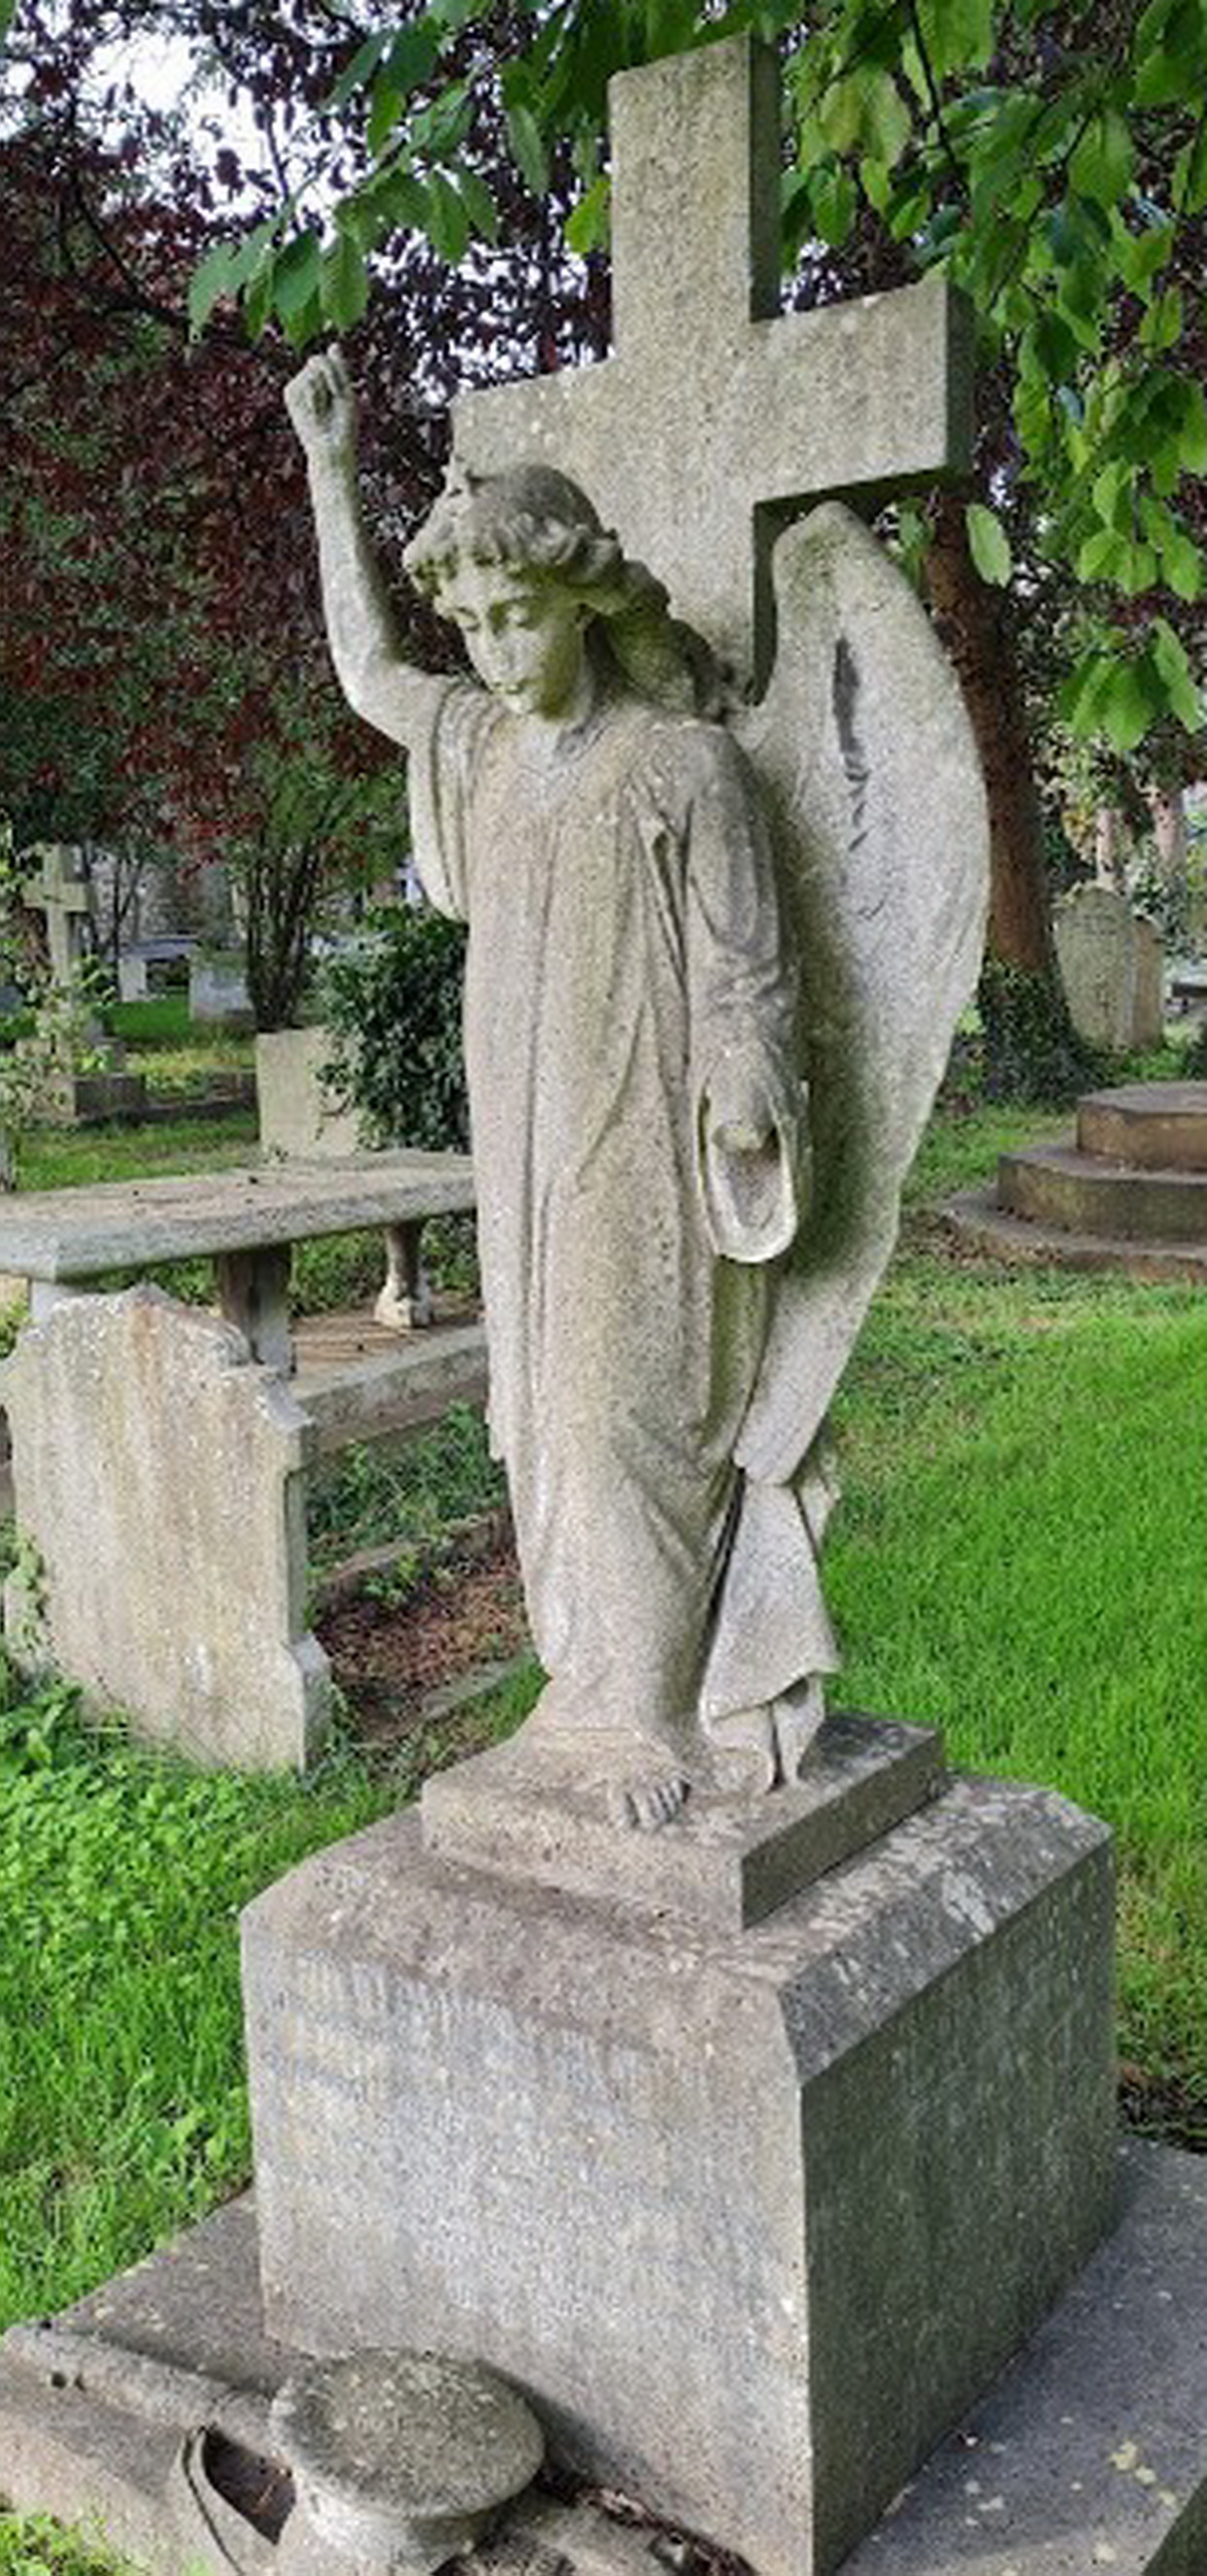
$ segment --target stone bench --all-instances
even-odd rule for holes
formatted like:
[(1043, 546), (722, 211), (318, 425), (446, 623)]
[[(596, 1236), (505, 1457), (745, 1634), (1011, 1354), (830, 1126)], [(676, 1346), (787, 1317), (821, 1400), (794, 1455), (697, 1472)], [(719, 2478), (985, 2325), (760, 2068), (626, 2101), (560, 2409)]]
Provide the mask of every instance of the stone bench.
[(0, 1203), (0, 1269), (29, 1279), (32, 1320), (41, 1321), (64, 1296), (94, 1292), (112, 1274), (200, 1256), (214, 1260), (218, 1310), (245, 1334), (254, 1357), (276, 1368), (292, 1369), (293, 1346), (288, 1313), (288, 1286), (292, 1244), (372, 1227), (383, 1228), (394, 1259), (416, 1283), (416, 1305), (422, 1310), (421, 1232), (427, 1218), (473, 1209), (472, 1166), (468, 1155), (401, 1150), (348, 1159), (258, 1165), (226, 1173), (98, 1184), (88, 1188), (16, 1194)]
[[(292, 1243), (381, 1225), (402, 1268), (420, 1285), (423, 1222), (473, 1206), (472, 1166), (463, 1155), (403, 1153), (12, 1197), (0, 1207), (0, 1267), (31, 1281), (31, 1317), (0, 1377), (0, 1401), (9, 1413), (17, 1519), (27, 1547), (5, 1594), (5, 1637), (19, 1664), (63, 1671), (95, 1700), (128, 1708), (139, 1733), (207, 1760), (262, 1767), (305, 1763), (324, 1738), (331, 1703), (327, 1658), (307, 1623), (306, 1480), (317, 1463), (352, 1442), (407, 1437), (459, 1401), (481, 1402), (486, 1380), (484, 1328), (474, 1320), (389, 1335), (368, 1323), (352, 1337), (371, 1346), (351, 1359), (330, 1353), (304, 1326), (297, 1348), (286, 1306)], [(113, 1293), (112, 1274), (200, 1256), (214, 1261), (219, 1315), (184, 1306), (148, 1284)]]

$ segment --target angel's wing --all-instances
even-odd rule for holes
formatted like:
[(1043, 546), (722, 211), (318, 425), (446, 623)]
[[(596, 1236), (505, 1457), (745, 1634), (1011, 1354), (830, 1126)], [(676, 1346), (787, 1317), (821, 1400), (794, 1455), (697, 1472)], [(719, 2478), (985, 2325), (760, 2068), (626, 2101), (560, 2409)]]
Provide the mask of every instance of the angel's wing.
[(793, 1476), (822, 1421), (896, 1237), (901, 1186), (942, 1078), (957, 1020), (974, 991), (982, 952), (988, 876), (988, 823), (980, 766), (957, 679), (914, 592), (879, 544), (846, 507), (829, 502), (780, 537), (774, 561), (780, 644), (772, 683), (739, 730), (767, 798), (802, 969), (802, 1062), (809, 1084), (815, 1194), (791, 1266), (781, 1278), (765, 1360), (738, 1446), (738, 1462), (759, 1478), (782, 1482)]

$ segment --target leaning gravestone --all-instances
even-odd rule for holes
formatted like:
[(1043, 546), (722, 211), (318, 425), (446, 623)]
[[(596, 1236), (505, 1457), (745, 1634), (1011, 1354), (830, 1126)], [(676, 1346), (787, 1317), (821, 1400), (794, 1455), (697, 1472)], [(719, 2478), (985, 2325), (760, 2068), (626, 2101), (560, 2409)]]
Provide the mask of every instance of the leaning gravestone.
[(1124, 893), (1100, 884), (1076, 887), (1056, 905), (1054, 940), (1073, 1027), (1089, 1043), (1117, 1052), (1130, 1052), (1159, 1045), (1163, 1031), (1164, 952), (1159, 933), (1149, 921), (1135, 912)]
[(119, 1296), (71, 1297), (24, 1331), (2, 1372), (2, 1399), (13, 1428), (17, 1517), (37, 1570), (11, 1576), (5, 1595), (5, 1638), (19, 1663), (67, 1670), (100, 1704), (126, 1708), (144, 1740), (174, 1745), (202, 1759), (250, 1768), (305, 1763), (325, 1729), (329, 1696), (326, 1657), (305, 1624), (304, 1416), (275, 1372), (251, 1362), (246, 1343), (232, 1327), (142, 1286)]
[[(496, 1441), (507, 1459), (529, 1606), (550, 1684), (520, 1737), (428, 1784), (421, 1814), (393, 1818), (299, 1869), (247, 1912), (244, 1959), (263, 2308), (245, 2342), (244, 2390), (310, 2356), (422, 2345), (518, 2382), (557, 2462), (749, 2557), (765, 2576), (830, 2576), (1073, 2280), (1110, 2220), (1113, 2180), (1110, 1837), (1052, 1792), (948, 1777), (931, 1731), (823, 1715), (833, 1653), (817, 1568), (829, 1486), (823, 1417), (892, 1244), (901, 1184), (979, 961), (986, 851), (985, 809), (958, 689), (912, 596), (847, 510), (830, 503), (767, 540), (821, 493), (896, 490), (960, 467), (967, 449), (960, 314), (936, 285), (805, 318), (773, 314), (779, 155), (772, 66), (739, 42), (624, 77), (613, 87), (618, 355), (602, 368), (483, 396), (459, 416), (455, 471), (409, 560), (464, 637), (480, 686), (407, 671), (356, 526), (350, 393), (338, 358), (312, 360), (289, 397), (308, 455), (336, 665), (357, 707), (410, 749), (416, 846), (429, 895), (471, 919), (466, 1018)], [(1006, 2486), (914, 2552), (917, 2569), (1014, 2565)], [(1125, 2566), (1190, 2570), (1191, 2517), (1173, 2490), (1143, 2502), (1149, 2546)], [(416, 2561), (327, 2521), (328, 2576), (384, 2576)], [(305, 2525), (285, 2519), (275, 2559), (247, 2537), (206, 2566), (312, 2565)], [(1045, 2556), (1052, 2516), (1015, 2573), (1123, 2563), (1113, 2540)], [(361, 2477), (340, 2449), (338, 2506), (373, 2506), (381, 2464), (376, 2437)], [(589, 2518), (567, 2514), (556, 2547), (573, 2569), (602, 2563)], [(726, 729), (718, 649), (763, 695)], [(245, 2312), (251, 2217), (227, 2258), (228, 2320)], [(495, 2563), (546, 2566), (520, 2506)], [(1127, 2297), (1119, 2298), (1128, 2409), (1141, 2403)], [(206, 2344), (232, 2350), (212, 2316), (220, 2260), (206, 2252)], [(803, 1216), (803, 1056), (815, 1188)]]

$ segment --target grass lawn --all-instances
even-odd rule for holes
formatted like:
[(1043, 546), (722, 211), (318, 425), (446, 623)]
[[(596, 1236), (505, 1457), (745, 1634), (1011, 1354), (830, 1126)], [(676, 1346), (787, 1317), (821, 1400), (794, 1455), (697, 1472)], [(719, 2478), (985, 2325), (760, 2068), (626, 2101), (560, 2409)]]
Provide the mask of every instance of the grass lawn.
[[(1058, 1272), (1012, 1272), (949, 1250), (926, 1212), (936, 1195), (990, 1171), (996, 1151), (1068, 1121), (983, 1112), (934, 1127), (912, 1185), (905, 1237), (841, 1395), (837, 1418), (844, 1497), (828, 1546), (828, 1588), (848, 1660), (835, 1699), (871, 1713), (942, 1723), (959, 1764), (1052, 1785), (1111, 1820), (1120, 1841), (1121, 2051), (1183, 2135), (1207, 2139), (1207, 1606), (1203, 1538), (1207, 1424), (1207, 1302), (1199, 1291)], [(398, 1784), (345, 1746), (306, 1784), (214, 1778), (82, 1734), (61, 1695), (0, 1716), (0, 2180), (0, 2321), (61, 2303), (233, 2188), (248, 2170), (234, 1941), (239, 1905), (301, 1855), (393, 1803)], [(101, 2565), (0, 2516), (0, 2576), (91, 2576)], [(347, 1506), (358, 1545), (387, 1529), (401, 1501), (391, 1479), (351, 1465)], [(460, 1452), (448, 1499), (464, 1510), (476, 1472)], [(498, 1707), (497, 1724), (510, 1723), (535, 1686), (535, 1676)], [(407, 1469), (431, 1515), (419, 1444)]]

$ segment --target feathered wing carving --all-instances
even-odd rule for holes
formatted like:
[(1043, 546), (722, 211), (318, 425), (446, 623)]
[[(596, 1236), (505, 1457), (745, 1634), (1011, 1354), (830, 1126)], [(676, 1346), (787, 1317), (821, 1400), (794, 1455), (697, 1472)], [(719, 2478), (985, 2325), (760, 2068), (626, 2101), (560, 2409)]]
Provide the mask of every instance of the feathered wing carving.
[(781, 536), (774, 557), (779, 641), (774, 676), (763, 700), (737, 727), (768, 803), (802, 969), (801, 1063), (808, 1084), (814, 1196), (789, 1267), (781, 1277), (763, 1369), (738, 1443), (738, 1461), (756, 1480), (790, 1482), (819, 1430), (895, 1240), (902, 1186), (944, 1071), (957, 1021), (975, 989), (983, 945), (988, 879), (988, 821), (979, 762), (957, 679), (914, 592), (877, 541), (845, 506), (828, 502)]

